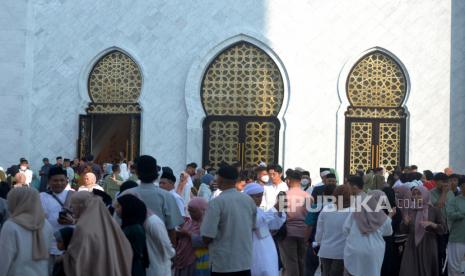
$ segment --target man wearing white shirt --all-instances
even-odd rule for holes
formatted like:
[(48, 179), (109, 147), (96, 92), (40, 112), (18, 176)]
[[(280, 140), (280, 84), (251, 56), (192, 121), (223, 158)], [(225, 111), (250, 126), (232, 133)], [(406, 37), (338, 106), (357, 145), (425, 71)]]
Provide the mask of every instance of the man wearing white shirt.
[(279, 165), (268, 165), (267, 170), (270, 180), (271, 181), (263, 185), (264, 191), (263, 198), (260, 207), (266, 211), (274, 207), (277, 201), (277, 197), (280, 192), (288, 192), (288, 187), (286, 183), (282, 181), (282, 177), (283, 171), (282, 167)]
[(21, 159), (20, 165), (19, 168), (19, 173), (25, 174), (26, 178), (25, 185), (26, 183), (29, 187), (32, 181), (33, 173), (28, 167), (29, 165), (27, 160), (25, 159)]
[(70, 159), (64, 159), (64, 164), (63, 164), (65, 169), (66, 169), (68, 181), (68, 183), (72, 183), (72, 182), (74, 178), (74, 170), (71, 168), (70, 163)]
[[(60, 167), (54, 167), (50, 169), (48, 176), (48, 181), (49, 191), (40, 193), (40, 198), (45, 214), (47, 220), (53, 228), (54, 233), (55, 232), (74, 223), (70, 215), (60, 214), (65, 208), (69, 210), (71, 196), (73, 192), (65, 189), (68, 184), (67, 181), (67, 174), (65, 170)], [(56, 245), (56, 241), (54, 239), (50, 250), (51, 260), (54, 260), (55, 257), (63, 254), (63, 252), (59, 250)], [(53, 261), (49, 262), (53, 264)]]
[(161, 176), (159, 183), (159, 187), (169, 192), (173, 195), (175, 199), (180, 212), (183, 217), (187, 216), (186, 215), (186, 211), (185, 204), (183, 197), (176, 192), (175, 186), (176, 178), (173, 173), (169, 171), (165, 171)]

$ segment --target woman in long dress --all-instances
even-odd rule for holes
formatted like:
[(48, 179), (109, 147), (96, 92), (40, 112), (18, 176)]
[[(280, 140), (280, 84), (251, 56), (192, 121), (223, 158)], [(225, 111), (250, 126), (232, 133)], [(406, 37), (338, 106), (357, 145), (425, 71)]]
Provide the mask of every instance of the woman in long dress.
[(49, 251), (53, 237), (53, 232), (52, 228), (46, 219), (41, 204), (38, 192), (34, 189), (26, 187), (12, 189), (7, 196), (7, 202), (10, 215), (9, 219), (5, 222), (0, 233), (0, 275), (30, 275), (45, 276), (49, 274)]
[(115, 209), (116, 213), (120, 217), (122, 222), (121, 226), (124, 233), (131, 244), (133, 251), (132, 274), (134, 276), (146, 276), (146, 268), (148, 268), (149, 264), (148, 254), (146, 240), (146, 236), (144, 228), (144, 223), (147, 216), (147, 209), (143, 201), (131, 194), (123, 195), (117, 198), (117, 203)]
[(344, 265), (347, 272), (351, 275), (380, 275), (385, 249), (385, 242), (382, 236), (387, 236), (391, 235), (393, 231), (391, 225), (391, 218), (395, 213), (395, 208), (390, 212), (389, 216), (385, 214), (383, 209), (377, 209), (380, 200), (388, 201), (383, 191), (373, 190), (367, 194), (368, 199), (367, 204), (368, 208), (360, 207), (356, 206), (356, 210), (348, 216), (343, 226), (343, 231), (347, 237), (344, 252)]
[(121, 228), (114, 220), (100, 198), (88, 192), (77, 192), (71, 198), (71, 205), (73, 214), (77, 221), (72, 239), (66, 252), (63, 256), (63, 262), (66, 276), (78, 276), (82, 275), (91, 276), (109, 275), (116, 276), (126, 276), (131, 275), (132, 258), (133, 256), (131, 245), (127, 239)]
[(253, 251), (252, 260), (251, 275), (258, 276), (279, 276), (279, 268), (278, 257), (276, 247), (270, 232), (270, 230), (279, 230), (286, 220), (286, 216), (283, 212), (278, 212), (274, 207), (267, 211), (264, 211), (259, 207), (262, 201), (264, 189), (260, 184), (254, 183), (250, 184), (246, 185), (243, 192), (251, 197), (254, 201), (257, 207), (257, 213), (255, 229), (253, 232)]
[(419, 186), (412, 189), (412, 204), (408, 210), (403, 212), (403, 221), (400, 226), (402, 231), (408, 234), (408, 239), (404, 251), (399, 275), (404, 276), (414, 275), (429, 276), (440, 275), (440, 269), (437, 247), (437, 236), (445, 233), (447, 229), (445, 219), (441, 211), (430, 204), (430, 192), (424, 186)]

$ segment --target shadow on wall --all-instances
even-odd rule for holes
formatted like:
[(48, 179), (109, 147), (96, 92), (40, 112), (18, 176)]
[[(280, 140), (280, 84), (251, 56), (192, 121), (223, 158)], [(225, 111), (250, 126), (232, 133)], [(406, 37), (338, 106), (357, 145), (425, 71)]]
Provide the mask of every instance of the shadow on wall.
[(465, 1), (461, 0), (452, 0), (451, 15), (451, 84), (450, 111), (450, 141), (449, 154), (450, 166), (460, 173), (465, 173)]

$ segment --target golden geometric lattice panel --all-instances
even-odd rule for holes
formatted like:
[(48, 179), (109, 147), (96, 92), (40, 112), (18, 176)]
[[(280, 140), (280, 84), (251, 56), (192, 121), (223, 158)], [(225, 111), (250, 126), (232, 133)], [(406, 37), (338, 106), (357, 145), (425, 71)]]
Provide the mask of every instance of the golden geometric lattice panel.
[(94, 103), (90, 103), (88, 108), (87, 111), (88, 114), (141, 114), (141, 109), (138, 103), (131, 104), (126, 104), (128, 103), (122, 104), (118, 103), (106, 104), (99, 103), (95, 104)]
[(372, 123), (368, 122), (351, 122), (350, 154), (350, 174), (355, 174), (357, 170), (361, 169), (366, 170), (372, 167), (372, 141), (373, 137), (372, 130)]
[(244, 159), (244, 163), (245, 167), (250, 167), (255, 166), (261, 162), (265, 162), (267, 164), (275, 164), (277, 160), (275, 160), (275, 151), (278, 145), (278, 141), (276, 139), (278, 130), (276, 126), (273, 122), (247, 122), (245, 130), (245, 140)]
[(401, 131), (401, 125), (398, 123), (380, 123), (379, 132), (379, 165), (384, 167), (388, 172), (392, 172), (400, 163)]
[(403, 108), (386, 108), (352, 107), (348, 107), (348, 109), (346, 113), (346, 116), (352, 118), (395, 118), (397, 119), (406, 117), (406, 115)]
[(136, 63), (129, 57), (125, 54), (119, 51), (112, 51), (101, 58), (96, 64), (92, 70), (89, 77), (88, 84), (89, 93), (93, 103), (137, 103), (140, 95), (142, 83), (142, 79), (140, 71)]
[(237, 161), (240, 153), (239, 148), (239, 122), (217, 121), (212, 121), (209, 125), (209, 136), (208, 147), (209, 165), (217, 169), (221, 163), (224, 162), (231, 164)]
[(205, 74), (202, 86), (202, 101), (207, 115), (253, 116), (276, 116), (279, 112), (282, 105), (284, 94), (284, 86), (280, 71), (274, 61), (263, 51), (257, 47), (247, 42), (241, 42), (229, 48), (216, 57), (209, 67)]
[(361, 59), (354, 67), (351, 72), (347, 82), (347, 89), (348, 97), (352, 106), (367, 107), (401, 107), (406, 94), (406, 78), (401, 68), (397, 62), (382, 52), (374, 52)]

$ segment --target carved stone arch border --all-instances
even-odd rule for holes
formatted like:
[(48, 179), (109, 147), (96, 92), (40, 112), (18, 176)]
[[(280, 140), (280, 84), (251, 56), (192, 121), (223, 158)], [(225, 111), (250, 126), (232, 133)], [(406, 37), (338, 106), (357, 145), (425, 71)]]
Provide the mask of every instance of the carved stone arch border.
[(257, 34), (247, 34), (236, 32), (236, 34), (218, 43), (210, 43), (206, 48), (207, 50), (201, 53), (198, 58), (194, 61), (188, 73), (185, 88), (185, 102), (188, 116), (187, 125), (186, 162), (193, 162), (202, 163), (203, 128), (202, 124), (206, 116), (202, 103), (201, 94), (201, 88), (203, 77), (211, 62), (221, 53), (232, 45), (239, 42), (244, 41), (253, 44), (268, 54), (278, 67), (282, 77), (284, 88), (284, 96), (282, 106), (280, 111), (276, 117), (277, 117), (281, 125), (279, 136), (279, 163), (284, 166), (284, 156), (285, 134), (286, 125), (285, 116), (288, 106), (290, 89), (289, 78), (283, 63), (280, 59), (278, 54), (270, 47), (271, 43), (266, 39)]
[(340, 103), (337, 113), (336, 120), (336, 148), (335, 167), (340, 174), (343, 174), (344, 170), (345, 139), (345, 113), (350, 105), (347, 93), (346, 83), (352, 69), (360, 59), (369, 54), (376, 51), (384, 53), (396, 61), (401, 68), (405, 76), (406, 82), (406, 95), (401, 106), (403, 107), (407, 116), (406, 131), (406, 144), (405, 161), (408, 165), (409, 141), (409, 112), (407, 106), (407, 102), (409, 98), (411, 87), (410, 77), (405, 65), (396, 55), (383, 47), (375, 46), (364, 51), (355, 56), (352, 57), (347, 60), (339, 73), (337, 86), (337, 90)]

